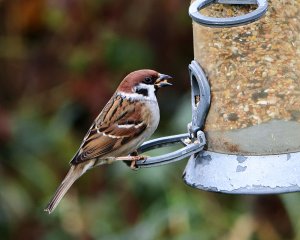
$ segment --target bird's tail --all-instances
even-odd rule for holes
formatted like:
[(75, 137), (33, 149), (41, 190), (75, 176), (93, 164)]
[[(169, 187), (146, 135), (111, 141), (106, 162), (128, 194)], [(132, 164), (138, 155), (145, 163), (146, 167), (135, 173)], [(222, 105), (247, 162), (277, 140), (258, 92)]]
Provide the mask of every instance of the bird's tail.
[(71, 167), (69, 171), (60, 185), (57, 189), (54, 195), (51, 200), (48, 204), (44, 211), (48, 212), (50, 214), (57, 206), (66, 193), (72, 185), (87, 169), (82, 167), (81, 164), (77, 164), (79, 165), (71, 165)]

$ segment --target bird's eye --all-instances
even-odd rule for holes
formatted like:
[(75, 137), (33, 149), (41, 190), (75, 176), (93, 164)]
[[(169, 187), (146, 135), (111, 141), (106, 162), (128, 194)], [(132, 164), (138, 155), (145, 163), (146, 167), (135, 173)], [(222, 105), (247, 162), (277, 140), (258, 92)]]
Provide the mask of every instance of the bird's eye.
[(144, 80), (144, 83), (149, 84), (155, 83), (154, 82), (154, 78), (150, 77), (146, 77)]

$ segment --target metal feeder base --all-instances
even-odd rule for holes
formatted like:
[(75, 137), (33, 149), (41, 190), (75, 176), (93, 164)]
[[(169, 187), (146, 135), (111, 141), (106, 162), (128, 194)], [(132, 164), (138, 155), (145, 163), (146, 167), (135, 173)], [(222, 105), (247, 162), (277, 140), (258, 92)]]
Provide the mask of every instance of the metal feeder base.
[(192, 187), (208, 191), (219, 192), (231, 194), (275, 194), (300, 191), (300, 152), (276, 155), (256, 156), (234, 155), (230, 155), (206, 151), (202, 151), (197, 155), (191, 156), (185, 169), (183, 178), (186, 183)]

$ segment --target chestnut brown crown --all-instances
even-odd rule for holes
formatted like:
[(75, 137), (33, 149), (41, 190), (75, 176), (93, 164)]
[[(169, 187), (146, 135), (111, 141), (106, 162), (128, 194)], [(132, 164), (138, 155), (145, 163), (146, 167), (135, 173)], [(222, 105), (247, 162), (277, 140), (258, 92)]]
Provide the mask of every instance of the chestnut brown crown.
[(148, 69), (142, 69), (144, 70), (139, 70), (132, 72), (126, 76), (120, 84), (117, 91), (121, 91), (127, 93), (132, 93), (135, 86), (139, 85), (140, 84), (153, 85), (156, 87), (154, 88), (159, 88), (172, 85), (171, 83), (167, 82), (167, 80), (173, 78), (168, 75), (162, 74), (156, 71)]

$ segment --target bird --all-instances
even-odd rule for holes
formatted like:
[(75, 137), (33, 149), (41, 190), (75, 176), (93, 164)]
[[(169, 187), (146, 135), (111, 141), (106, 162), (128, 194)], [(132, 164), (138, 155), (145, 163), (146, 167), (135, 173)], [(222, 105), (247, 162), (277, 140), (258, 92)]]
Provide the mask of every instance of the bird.
[(152, 135), (157, 128), (160, 120), (160, 112), (156, 96), (158, 89), (172, 85), (168, 80), (173, 78), (171, 76), (157, 72), (158, 71), (147, 69), (142, 69), (130, 73), (124, 78), (111, 98), (94, 121), (85, 136), (78, 150), (70, 162), (70, 168), (67, 174), (57, 189), (52, 198), (44, 210), (49, 213), (52, 213), (74, 182), (88, 170), (97, 166), (114, 162), (118, 160), (124, 160), (131, 161), (131, 168), (136, 169), (136, 160), (144, 159), (144, 156), (139, 156), (136, 151), (141, 144)]

